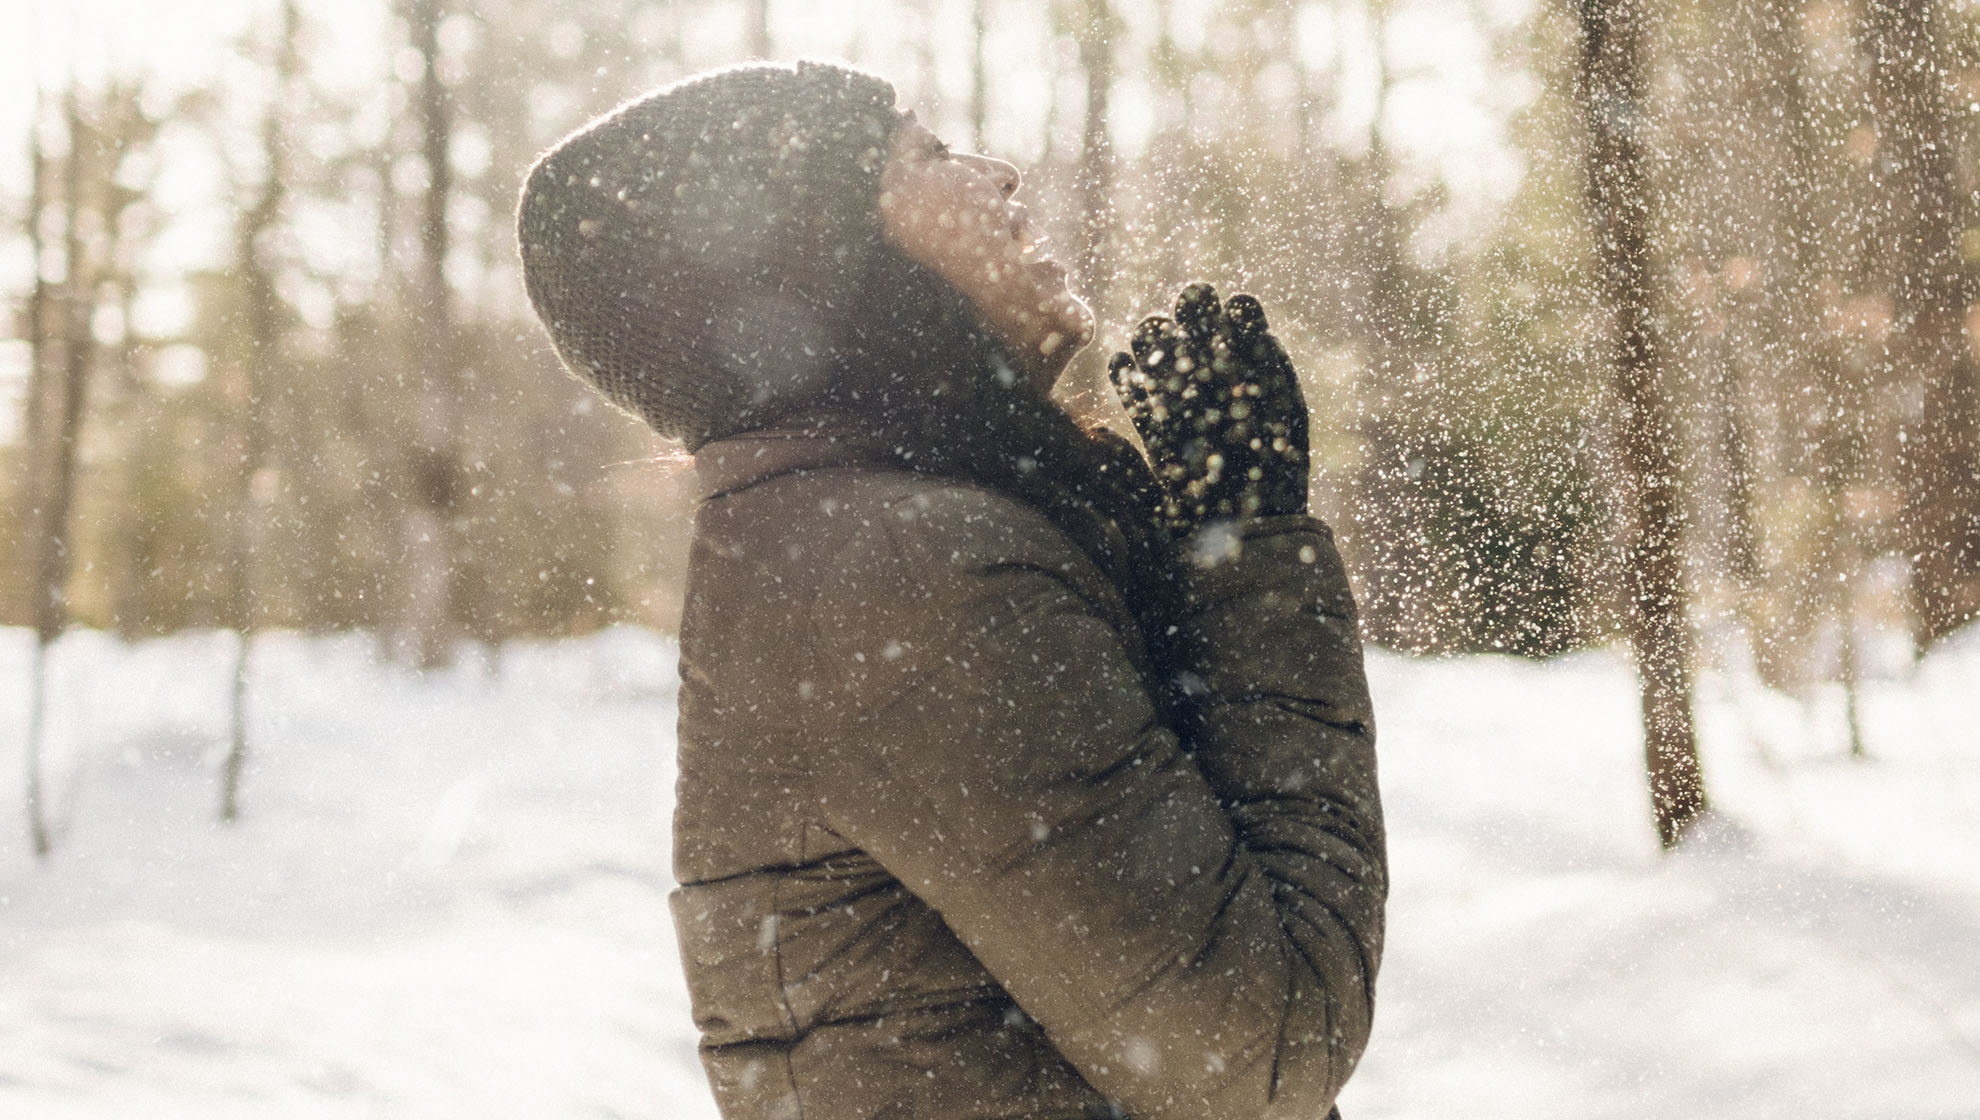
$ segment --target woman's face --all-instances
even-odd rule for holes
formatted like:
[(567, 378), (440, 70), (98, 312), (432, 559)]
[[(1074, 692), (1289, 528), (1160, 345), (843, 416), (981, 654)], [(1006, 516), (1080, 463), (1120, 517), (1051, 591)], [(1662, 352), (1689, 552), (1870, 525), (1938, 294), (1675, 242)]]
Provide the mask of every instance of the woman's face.
[(886, 237), (899, 249), (946, 280), (974, 303), (1039, 388), (1048, 391), (1075, 352), (1093, 337), (1092, 312), (1067, 287), (1067, 270), (1042, 252), (1043, 237), (1030, 227), (1024, 206), (1011, 200), (1022, 180), (1014, 165), (986, 156), (952, 152), (908, 112), (897, 129), (881, 180), (879, 205)]

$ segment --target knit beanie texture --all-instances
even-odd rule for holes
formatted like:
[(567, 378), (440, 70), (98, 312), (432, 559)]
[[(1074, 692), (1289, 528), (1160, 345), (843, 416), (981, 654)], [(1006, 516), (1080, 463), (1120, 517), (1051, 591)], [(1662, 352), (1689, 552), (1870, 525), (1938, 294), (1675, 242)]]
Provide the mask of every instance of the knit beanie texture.
[(743, 431), (821, 393), (830, 380), (840, 340), (883, 242), (878, 185), (898, 116), (892, 85), (877, 77), (837, 66), (800, 62), (794, 66), (754, 64), (704, 74), (643, 96), (584, 126), (544, 155), (527, 176), (518, 211), (518, 235), (526, 291), (565, 364), (615, 403), (693, 450), (709, 440)]

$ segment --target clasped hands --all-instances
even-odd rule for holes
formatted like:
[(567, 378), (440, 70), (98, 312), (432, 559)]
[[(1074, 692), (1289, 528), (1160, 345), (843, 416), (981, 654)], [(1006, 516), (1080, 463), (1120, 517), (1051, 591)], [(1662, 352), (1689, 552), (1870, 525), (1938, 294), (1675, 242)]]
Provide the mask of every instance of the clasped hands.
[(1310, 464), (1307, 410), (1296, 374), (1282, 346), (1269, 331), (1260, 302), (1242, 293), (1221, 304), (1212, 286), (1200, 283), (1183, 288), (1172, 319), (1155, 315), (1143, 320), (1131, 336), (1131, 352), (1116, 353), (1109, 363), (1110, 381), (1141, 437), (1162, 494), (1156, 521), (1174, 538), (1185, 542), (1212, 524), (1306, 511)]

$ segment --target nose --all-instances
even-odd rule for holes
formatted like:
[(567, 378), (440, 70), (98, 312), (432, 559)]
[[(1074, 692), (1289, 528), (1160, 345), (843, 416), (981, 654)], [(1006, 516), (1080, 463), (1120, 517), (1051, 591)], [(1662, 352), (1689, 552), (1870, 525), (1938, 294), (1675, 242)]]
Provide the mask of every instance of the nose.
[(1006, 161), (992, 157), (972, 154), (966, 157), (978, 168), (980, 172), (991, 177), (995, 180), (1002, 195), (1006, 198), (1013, 196), (1021, 186), (1022, 180), (1021, 174), (1016, 166)]

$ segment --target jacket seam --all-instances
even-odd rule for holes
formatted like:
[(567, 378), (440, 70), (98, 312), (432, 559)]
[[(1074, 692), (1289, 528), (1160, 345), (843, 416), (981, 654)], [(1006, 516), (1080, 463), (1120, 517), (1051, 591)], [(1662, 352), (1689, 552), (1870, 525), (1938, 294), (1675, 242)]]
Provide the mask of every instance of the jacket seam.
[(781, 876), (772, 880), (770, 894), (770, 920), (772, 924), (771, 951), (776, 980), (778, 999), (792, 1031), (791, 1041), (781, 1048), (785, 1066), (786, 1078), (797, 1113), (797, 1120), (803, 1120), (805, 1109), (795, 1072), (794, 1051), (807, 1033), (798, 1023), (790, 1002), (781, 950), (782, 924), (781, 894), (783, 881)]

